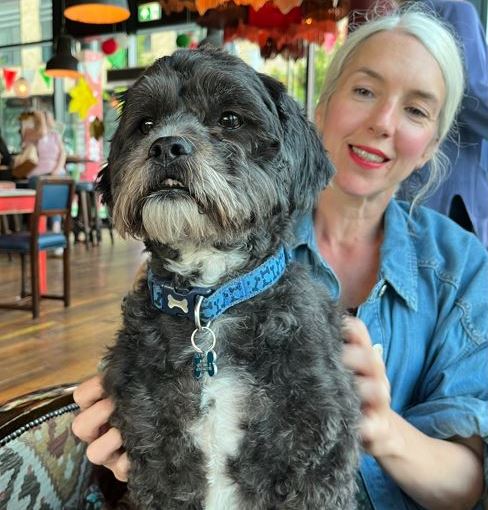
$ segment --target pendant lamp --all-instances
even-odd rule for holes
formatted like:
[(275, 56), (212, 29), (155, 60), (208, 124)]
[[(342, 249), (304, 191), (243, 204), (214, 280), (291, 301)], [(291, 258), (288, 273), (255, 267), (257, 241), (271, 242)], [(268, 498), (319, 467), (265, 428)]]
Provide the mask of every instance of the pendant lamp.
[(71, 44), (72, 38), (66, 34), (62, 34), (58, 38), (55, 55), (47, 62), (46, 67), (45, 74), (54, 78), (71, 78), (75, 79), (81, 77), (82, 73), (78, 69), (79, 61), (71, 54)]
[(91, 24), (114, 24), (124, 21), (130, 17), (130, 11), (128, 7), (127, 0), (66, 0), (66, 7), (64, 11), (64, 16), (73, 21)]

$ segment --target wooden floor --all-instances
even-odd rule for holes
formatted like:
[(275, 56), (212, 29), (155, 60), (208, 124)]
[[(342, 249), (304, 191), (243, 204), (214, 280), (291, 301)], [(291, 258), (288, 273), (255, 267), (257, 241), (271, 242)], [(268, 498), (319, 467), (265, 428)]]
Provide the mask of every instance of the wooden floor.
[[(88, 249), (81, 243), (72, 247), (72, 305), (66, 309), (60, 300), (41, 300), (41, 316), (34, 321), (30, 312), (22, 311), (0, 310), (0, 403), (28, 392), (63, 383), (78, 382), (96, 372), (97, 362), (107, 346), (113, 342), (115, 334), (120, 324), (120, 301), (130, 287), (138, 267), (143, 259), (142, 244), (135, 241), (120, 240), (117, 235), (113, 246), (107, 232), (103, 230), (103, 240), (100, 246)], [(0, 301), (12, 301), (20, 290), (20, 261), (18, 256), (9, 261), (6, 255), (0, 253)], [(48, 258), (48, 289), (52, 292), (62, 291), (62, 259)]]

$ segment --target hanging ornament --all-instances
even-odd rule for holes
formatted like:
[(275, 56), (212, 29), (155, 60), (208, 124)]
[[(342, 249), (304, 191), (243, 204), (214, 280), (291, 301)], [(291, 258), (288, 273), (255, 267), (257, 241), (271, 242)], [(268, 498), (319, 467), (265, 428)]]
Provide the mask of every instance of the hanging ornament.
[(117, 50), (118, 49), (118, 45), (117, 41), (113, 38), (110, 38), (102, 42), (101, 48), (104, 54), (106, 55), (110, 55), (114, 54)]
[(77, 113), (80, 119), (84, 119), (86, 118), (91, 107), (97, 104), (97, 100), (85, 79), (84, 78), (80, 78), (75, 86), (68, 92), (71, 98), (69, 105), (69, 113)]
[(176, 38), (176, 46), (179, 48), (186, 48), (190, 45), (191, 39), (189, 35), (185, 33), (181, 33), (183, 34), (179, 34)]
[(98, 141), (99, 139), (103, 137), (104, 133), (104, 123), (97, 117), (90, 123), (89, 128), (90, 136), (96, 140)]
[(5, 83), (5, 87), (7, 91), (11, 89), (15, 81), (15, 79), (17, 75), (17, 71), (11, 69), (3, 68), (3, 75)]

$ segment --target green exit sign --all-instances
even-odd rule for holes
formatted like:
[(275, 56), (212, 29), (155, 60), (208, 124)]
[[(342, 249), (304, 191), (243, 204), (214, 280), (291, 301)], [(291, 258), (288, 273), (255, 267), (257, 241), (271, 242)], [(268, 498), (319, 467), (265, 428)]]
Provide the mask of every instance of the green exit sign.
[(138, 5), (138, 22), (147, 22), (161, 19), (162, 14), (161, 13), (161, 5), (157, 2), (151, 2), (147, 3)]

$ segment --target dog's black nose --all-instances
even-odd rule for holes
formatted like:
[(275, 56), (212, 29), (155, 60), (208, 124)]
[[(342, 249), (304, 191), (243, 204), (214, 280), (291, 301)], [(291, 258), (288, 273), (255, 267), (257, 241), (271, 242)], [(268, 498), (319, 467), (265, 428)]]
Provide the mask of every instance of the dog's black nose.
[(154, 141), (149, 150), (149, 157), (154, 159), (166, 166), (175, 160), (182, 156), (187, 156), (192, 154), (193, 150), (193, 145), (187, 140), (181, 137), (171, 136), (166, 137), (161, 137)]

